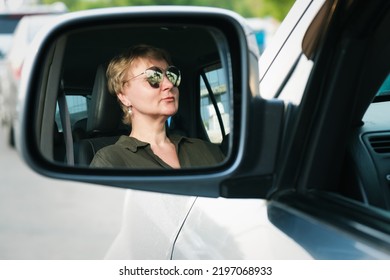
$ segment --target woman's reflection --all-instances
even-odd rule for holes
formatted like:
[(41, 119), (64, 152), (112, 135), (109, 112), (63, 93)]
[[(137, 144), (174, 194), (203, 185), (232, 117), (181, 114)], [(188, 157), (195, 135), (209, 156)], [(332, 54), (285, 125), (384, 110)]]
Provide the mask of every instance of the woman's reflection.
[(181, 79), (180, 69), (172, 65), (169, 54), (164, 50), (149, 45), (137, 45), (112, 59), (107, 70), (108, 87), (111, 94), (116, 96), (124, 113), (123, 122), (131, 125), (132, 129), (129, 136), (121, 136), (117, 142), (98, 151), (91, 162), (91, 166), (96, 167), (162, 168), (174, 168), (212, 166), (221, 162), (225, 158), (219, 146), (199, 139), (189, 138), (177, 135), (167, 135), (165, 126), (168, 118), (177, 112), (179, 104), (179, 86)]

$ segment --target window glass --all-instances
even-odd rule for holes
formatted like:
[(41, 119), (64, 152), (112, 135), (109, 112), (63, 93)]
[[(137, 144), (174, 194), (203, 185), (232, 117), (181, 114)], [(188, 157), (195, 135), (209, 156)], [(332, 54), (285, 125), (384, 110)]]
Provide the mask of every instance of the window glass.
[(388, 117), (387, 119), (388, 113), (387, 115), (389, 105), (390, 97), (390, 73), (380, 87), (376, 93), (375, 97), (372, 102), (367, 109), (364, 115), (363, 120), (364, 123), (375, 124), (383, 123), (387, 130), (389, 126)]
[[(71, 125), (73, 126), (75, 122), (88, 117), (88, 109), (87, 102), (88, 100), (86, 96), (74, 95), (68, 95), (70, 96), (66, 96), (66, 99), (70, 117)], [(57, 123), (59, 131), (61, 132), (63, 131), (59, 109), (59, 107), (57, 103), (56, 110), (56, 114), (55, 119)]]
[(383, 95), (389, 96), (390, 94), (390, 74), (389, 74), (378, 91), (376, 95), (377, 96), (385, 96)]
[(0, 33), (5, 33), (12, 34), (14, 31), (20, 19), (20, 17), (4, 16), (0, 16)]
[[(202, 121), (205, 129), (211, 142), (216, 143), (221, 143), (223, 139), (223, 132), (226, 134), (230, 132), (230, 124), (229, 120), (230, 106), (230, 99), (227, 90), (225, 71), (219, 67), (212, 67), (205, 69), (205, 81), (203, 77), (200, 79), (200, 83), (201, 109), (200, 107)], [(211, 91), (208, 89), (207, 85), (209, 83)], [(221, 119), (223, 123), (219, 123)], [(212, 101), (215, 100), (215, 103)]]

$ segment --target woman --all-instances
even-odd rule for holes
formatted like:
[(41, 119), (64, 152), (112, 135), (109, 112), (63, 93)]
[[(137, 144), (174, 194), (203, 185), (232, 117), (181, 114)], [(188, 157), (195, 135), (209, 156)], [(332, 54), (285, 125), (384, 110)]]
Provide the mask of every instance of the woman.
[(202, 140), (173, 135), (167, 136), (165, 125), (168, 118), (177, 112), (179, 103), (179, 86), (181, 79), (180, 70), (172, 64), (169, 56), (164, 50), (146, 45), (137, 45), (111, 60), (107, 70), (108, 88), (111, 94), (115, 94), (124, 113), (123, 123), (132, 125), (130, 136), (121, 136), (115, 144), (99, 150), (92, 161), (90, 166), (101, 167), (159, 168), (175, 168), (209, 166), (217, 164), (223, 160), (224, 156), (217, 145)]

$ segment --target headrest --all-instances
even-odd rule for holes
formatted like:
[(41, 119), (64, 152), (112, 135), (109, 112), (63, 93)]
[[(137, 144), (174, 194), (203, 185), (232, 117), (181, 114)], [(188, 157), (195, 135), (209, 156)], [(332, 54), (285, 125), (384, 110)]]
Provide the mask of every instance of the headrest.
[(121, 123), (122, 113), (121, 109), (118, 103), (117, 99), (108, 92), (106, 76), (104, 67), (100, 64), (97, 69), (91, 98), (88, 112), (87, 129), (87, 133), (92, 134), (109, 134), (117, 130)]

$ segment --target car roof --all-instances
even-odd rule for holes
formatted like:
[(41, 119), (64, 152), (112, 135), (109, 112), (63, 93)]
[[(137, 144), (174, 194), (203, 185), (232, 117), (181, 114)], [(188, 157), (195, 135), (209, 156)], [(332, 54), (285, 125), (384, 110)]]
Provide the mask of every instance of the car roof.
[[(87, 89), (92, 87), (94, 78), (98, 65), (108, 65), (109, 60), (131, 46), (142, 43), (153, 45), (167, 50), (171, 54), (173, 63), (180, 68), (193, 68), (201, 64), (219, 60), (218, 54), (213, 37), (200, 28), (194, 27), (167, 27), (163, 26), (159, 27), (153, 26), (125, 26), (105, 29), (88, 30), (70, 35), (67, 40), (67, 47), (65, 52), (64, 84), (65, 88), (82, 89)], [(181, 38), (179, 42), (177, 38)], [(80, 74), (75, 75), (76, 72)]]

